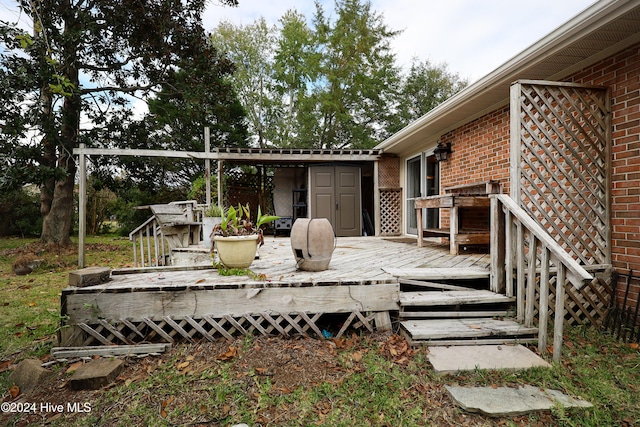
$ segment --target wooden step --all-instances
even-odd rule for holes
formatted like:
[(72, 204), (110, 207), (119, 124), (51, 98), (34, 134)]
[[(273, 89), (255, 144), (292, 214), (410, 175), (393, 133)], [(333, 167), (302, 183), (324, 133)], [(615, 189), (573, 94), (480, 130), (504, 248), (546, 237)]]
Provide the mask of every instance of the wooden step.
[(401, 292), (399, 297), (400, 305), (404, 307), (409, 306), (447, 306), (469, 304), (482, 304), (511, 303), (515, 301), (515, 297), (509, 297), (486, 290), (476, 290), (460, 291), (456, 290), (454, 291), (430, 292), (429, 291), (409, 292)]
[(502, 320), (482, 318), (465, 318), (461, 319), (432, 319), (410, 320), (400, 322), (402, 331), (412, 344), (462, 345), (481, 342), (486, 343), (531, 342), (536, 340), (537, 328), (526, 327), (512, 320)]
[(488, 269), (479, 267), (452, 267), (450, 268), (383, 268), (384, 271), (397, 277), (402, 279), (423, 280), (429, 281), (438, 280), (449, 280), (484, 279), (490, 278), (490, 272)]
[(397, 281), (401, 286), (401, 290), (403, 289), (402, 285), (407, 285), (420, 288), (426, 289), (437, 290), (458, 290), (465, 291), (471, 289), (463, 286), (452, 285), (450, 284), (433, 282), (408, 279), (401, 278)]
[(515, 312), (507, 310), (465, 311), (436, 310), (438, 311), (399, 311), (399, 319), (427, 319), (440, 318), (438, 319), (447, 318), (467, 318), (490, 317), (506, 317), (513, 316)]

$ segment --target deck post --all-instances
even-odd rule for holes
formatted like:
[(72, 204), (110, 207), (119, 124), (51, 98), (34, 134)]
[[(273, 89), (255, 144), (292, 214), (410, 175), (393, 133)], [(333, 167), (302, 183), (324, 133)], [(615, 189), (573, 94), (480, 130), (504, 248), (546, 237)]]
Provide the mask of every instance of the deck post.
[(495, 197), (490, 196), (491, 203), (490, 220), (490, 230), (491, 234), (490, 247), (490, 266), (491, 270), (490, 281), (490, 290), (497, 293), (505, 292), (505, 225), (504, 216), (501, 212), (500, 204), (499, 200)]

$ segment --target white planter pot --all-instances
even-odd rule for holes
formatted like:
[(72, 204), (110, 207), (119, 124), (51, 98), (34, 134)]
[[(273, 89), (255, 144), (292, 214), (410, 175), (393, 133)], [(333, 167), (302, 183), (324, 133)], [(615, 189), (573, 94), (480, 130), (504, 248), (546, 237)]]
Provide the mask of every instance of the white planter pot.
[(335, 245), (335, 235), (332, 227), (329, 221), (325, 218), (316, 218), (312, 219), (302, 218), (298, 218), (293, 225), (291, 232), (291, 245), (298, 268), (305, 271), (320, 271), (327, 270), (330, 262)]
[(203, 217), (203, 246), (208, 249), (212, 249), (212, 238), (211, 234), (215, 225), (221, 223), (222, 219), (221, 217)]
[(257, 234), (245, 236), (228, 236), (230, 237), (215, 236), (214, 240), (220, 263), (227, 268), (248, 268), (255, 258), (258, 246), (258, 240), (259, 236)]

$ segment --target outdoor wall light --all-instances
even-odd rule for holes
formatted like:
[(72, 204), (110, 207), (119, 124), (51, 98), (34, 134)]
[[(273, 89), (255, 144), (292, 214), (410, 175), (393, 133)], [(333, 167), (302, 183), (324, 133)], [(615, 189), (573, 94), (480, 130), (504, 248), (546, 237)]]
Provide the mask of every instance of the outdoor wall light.
[(450, 141), (449, 143), (438, 142), (437, 146), (434, 150), (434, 154), (438, 162), (445, 161), (448, 159), (448, 155), (452, 152), (451, 148), (451, 145)]

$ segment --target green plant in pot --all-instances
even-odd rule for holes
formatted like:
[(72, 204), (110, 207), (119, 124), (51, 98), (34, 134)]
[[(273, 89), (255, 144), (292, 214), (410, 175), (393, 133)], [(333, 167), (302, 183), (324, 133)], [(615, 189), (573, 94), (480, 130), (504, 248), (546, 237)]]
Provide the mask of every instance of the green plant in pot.
[(251, 220), (249, 206), (248, 204), (245, 206), (240, 205), (236, 208), (232, 206), (228, 208), (222, 218), (221, 223), (214, 226), (212, 234), (213, 238), (220, 262), (225, 268), (248, 268), (254, 259), (257, 250), (264, 242), (263, 231), (262, 226), (278, 219), (278, 216), (268, 215), (263, 215), (259, 206), (257, 216), (255, 223)]

